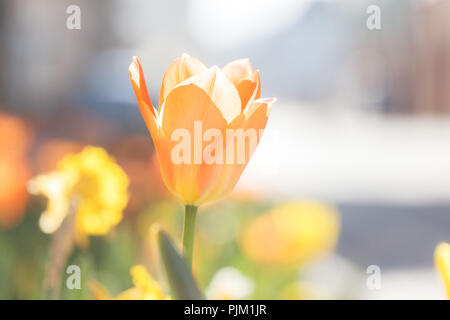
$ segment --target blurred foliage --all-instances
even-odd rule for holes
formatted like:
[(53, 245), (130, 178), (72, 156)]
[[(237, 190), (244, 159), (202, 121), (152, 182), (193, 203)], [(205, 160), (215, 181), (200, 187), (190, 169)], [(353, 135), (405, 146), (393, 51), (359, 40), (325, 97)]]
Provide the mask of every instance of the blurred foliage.
[[(152, 225), (158, 224), (159, 228), (166, 230), (179, 248), (183, 221), (182, 206), (176, 202), (165, 200), (155, 200), (145, 206), (135, 214), (129, 215), (106, 237), (91, 237), (88, 249), (75, 248), (70, 257), (67, 265), (78, 265), (81, 270), (81, 290), (68, 290), (65, 285), (68, 275), (64, 272), (60, 297), (66, 299), (93, 299), (92, 293), (89, 289), (89, 282), (93, 280), (102, 284), (112, 297), (133, 286), (130, 269), (134, 265), (142, 263), (147, 266), (151, 274), (167, 290), (167, 282), (165, 273), (160, 273), (162, 264), (158, 254), (154, 255), (151, 251), (155, 244), (150, 231)], [(223, 267), (233, 267), (255, 283), (254, 293), (247, 298), (272, 299), (281, 298), (285, 287), (295, 282), (298, 277), (300, 265), (283, 266), (275, 265), (262, 265), (248, 258), (241, 250), (238, 240), (243, 228), (260, 216), (266, 214), (273, 205), (262, 202), (228, 200), (199, 210), (194, 251), (194, 273), (201, 290), (205, 290), (216, 272)], [(42, 233), (38, 226), (38, 218), (45, 204), (41, 199), (33, 199), (29, 204), (23, 222), (14, 229), (0, 230), (0, 299), (42, 299), (45, 270), (48, 259), (48, 249), (50, 236)]]
[(23, 222), (19, 225), (12, 229), (5, 229), (0, 231), (0, 299), (40, 299), (42, 292), (42, 283), (48, 254), (47, 250), (49, 241), (49, 237), (45, 235), (39, 230), (38, 225), (39, 215), (42, 209), (36, 201), (31, 201), (27, 208)]

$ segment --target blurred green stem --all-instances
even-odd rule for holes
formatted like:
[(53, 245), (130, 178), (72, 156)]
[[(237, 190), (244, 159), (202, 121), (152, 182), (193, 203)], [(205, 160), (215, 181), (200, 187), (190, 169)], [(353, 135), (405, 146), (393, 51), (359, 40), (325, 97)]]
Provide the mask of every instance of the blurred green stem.
[(63, 221), (59, 229), (53, 234), (50, 242), (49, 255), (49, 260), (44, 281), (44, 289), (45, 299), (57, 299), (61, 298), (61, 284), (65, 266), (66, 266), (68, 259), (72, 252), (75, 244), (75, 219), (76, 215), (74, 207), (70, 211)]
[(184, 230), (183, 235), (183, 256), (188, 266), (192, 271), (192, 261), (194, 241), (195, 226), (195, 222), (197, 210), (197, 207), (192, 205), (186, 205), (185, 210)]

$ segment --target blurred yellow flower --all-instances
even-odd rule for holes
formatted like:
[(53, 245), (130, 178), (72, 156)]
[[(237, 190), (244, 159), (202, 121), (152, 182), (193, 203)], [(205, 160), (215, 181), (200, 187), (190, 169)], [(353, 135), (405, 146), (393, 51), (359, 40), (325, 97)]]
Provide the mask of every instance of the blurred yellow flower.
[(134, 283), (134, 287), (124, 291), (115, 297), (111, 297), (105, 288), (100, 284), (96, 282), (90, 282), (90, 288), (94, 299), (99, 300), (109, 300), (113, 299), (118, 300), (170, 300), (169, 296), (164, 295), (163, 291), (159, 283), (152, 278), (143, 265), (136, 265), (131, 268), (130, 272)]
[(128, 177), (103, 148), (87, 146), (80, 153), (67, 155), (59, 162), (56, 171), (37, 176), (28, 183), (29, 193), (45, 195), (48, 199), (47, 208), (40, 217), (39, 226), (44, 233), (52, 233), (60, 227), (65, 217), (70, 213), (75, 213), (75, 233), (78, 244), (82, 246), (87, 244), (88, 235), (106, 235), (110, 229), (119, 223), (122, 218), (122, 213), (128, 202), (127, 190), (129, 182)]
[(280, 294), (280, 298), (284, 300), (319, 300), (321, 296), (317, 289), (315, 284), (305, 281), (299, 281), (287, 285), (281, 290)]
[(244, 253), (252, 260), (258, 263), (267, 264), (291, 264), (302, 263), (312, 258), (316, 255), (331, 250), (335, 247), (337, 241), (339, 230), (339, 217), (337, 212), (334, 208), (321, 203), (311, 202), (290, 202), (274, 208), (267, 213), (257, 218), (244, 229), (240, 239), (240, 245)]
[(449, 243), (445, 243), (443, 242), (438, 245), (435, 250), (435, 263), (437, 268), (440, 273), (444, 283), (446, 287), (448, 299), (450, 299), (450, 245)]

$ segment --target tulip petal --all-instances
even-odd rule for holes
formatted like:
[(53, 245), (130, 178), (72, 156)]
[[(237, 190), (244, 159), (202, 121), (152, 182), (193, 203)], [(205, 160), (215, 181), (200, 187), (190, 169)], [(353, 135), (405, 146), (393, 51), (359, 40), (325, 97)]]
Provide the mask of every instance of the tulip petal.
[[(258, 99), (250, 106), (249, 111), (245, 116), (245, 120), (242, 126), (243, 130), (253, 129), (259, 132), (259, 130), (264, 130), (266, 126), (268, 118), (270, 114), (272, 106), (277, 100), (273, 98), (268, 99)], [(247, 165), (254, 151), (249, 149), (249, 145), (250, 144), (246, 143), (246, 148), (247, 162), (243, 165), (236, 165), (233, 171), (229, 176), (228, 183), (224, 187), (219, 197), (227, 194), (232, 191), (239, 179)], [(259, 143), (262, 136), (259, 136), (258, 141), (258, 145)]]
[[(262, 110), (265, 110), (266, 112), (264, 121), (266, 122), (268, 117), (270, 114), (273, 104), (278, 100), (275, 98), (260, 98), (256, 100), (255, 100), (252, 105), (249, 105), (244, 111), (245, 119), (249, 120), (251, 119), (256, 120), (255, 116), (256, 117), (255, 113), (257, 113), (257, 111), (260, 116), (262, 116)], [(252, 125), (252, 121), (249, 121), (251, 122), (246, 124), (248, 125)], [(264, 125), (262, 128), (265, 128), (265, 123)]]
[(246, 108), (254, 102), (254, 100), (259, 98), (260, 96), (260, 84), (259, 71), (256, 71), (253, 75), (254, 80), (243, 80), (236, 85), (236, 87), (239, 93), (241, 99), (242, 105), (242, 110), (246, 109)]
[(155, 144), (155, 136), (157, 129), (157, 112), (153, 106), (150, 99), (147, 88), (142, 68), (140, 63), (137, 57), (133, 57), (133, 60), (129, 67), (130, 79), (136, 96), (141, 113), (152, 136)]
[(226, 76), (235, 84), (239, 83), (241, 81), (246, 79), (248, 80), (254, 72), (254, 70), (250, 63), (249, 59), (239, 59), (231, 62), (224, 66), (222, 69)]
[(161, 108), (168, 95), (173, 88), (185, 80), (207, 69), (205, 65), (199, 60), (186, 54), (184, 54), (175, 60), (169, 67), (164, 75), (161, 87), (159, 101), (159, 107)]
[(158, 157), (163, 180), (170, 191), (174, 193), (173, 185), (169, 182), (173, 180), (173, 170), (171, 170), (170, 152), (168, 140), (164, 133), (160, 128), (158, 124), (158, 113), (154, 108), (149, 97), (142, 68), (137, 57), (134, 57), (129, 69), (131, 82), (136, 96), (141, 113), (145, 121), (152, 138)]
[(203, 126), (204, 131), (210, 128), (215, 128), (221, 130), (227, 128), (227, 122), (220, 110), (208, 94), (200, 87), (192, 83), (185, 83), (172, 90), (167, 99), (161, 111), (161, 120), (162, 128), (169, 138), (174, 130), (181, 128), (185, 128), (193, 133), (193, 129), (194, 121), (201, 121)]
[[(220, 166), (220, 170), (215, 178), (216, 183), (206, 192), (205, 192), (203, 197), (199, 199), (198, 204), (205, 203), (228, 194), (234, 187), (248, 163), (252, 155), (254, 150), (250, 150), (250, 146), (248, 141), (246, 141), (245, 148), (246, 162), (243, 164), (236, 163), (232, 164), (224, 164)], [(259, 99), (246, 109), (247, 112), (242, 113), (230, 124), (229, 129), (244, 129), (242, 130), (255, 129), (259, 134), (259, 130), (265, 128), (273, 103), (277, 102), (275, 98), (268, 99)], [(260, 135), (258, 138), (258, 144), (261, 137)]]
[(260, 98), (260, 82), (259, 71), (254, 71), (248, 59), (239, 59), (229, 63), (222, 69), (225, 74), (233, 83), (236, 87), (241, 98), (242, 110), (243, 110), (256, 99)]
[(186, 80), (181, 84), (194, 84), (204, 90), (220, 111), (228, 124), (239, 115), (241, 111), (241, 102), (238, 91), (233, 84), (217, 66), (214, 66)]
[[(173, 148), (181, 141), (172, 141), (172, 136), (176, 130), (184, 129), (188, 131), (191, 141), (191, 155), (189, 163), (176, 164), (173, 160), (170, 155), (166, 155), (166, 162), (170, 163), (165, 170), (172, 170), (171, 178), (166, 181), (183, 201), (188, 204), (195, 204), (204, 187), (204, 184), (208, 184), (216, 169), (214, 165), (207, 165), (203, 163), (203, 148), (200, 149), (200, 159), (196, 162), (195, 155), (196, 151), (194, 145), (196, 141), (203, 139), (203, 133), (210, 129), (215, 129), (220, 131), (222, 135), (227, 126), (227, 122), (219, 109), (204, 90), (192, 83), (188, 83), (179, 85), (170, 92), (162, 108), (161, 115), (162, 130), (167, 138), (168, 147), (165, 153), (170, 153)], [(195, 122), (201, 123), (202, 129), (201, 133), (195, 132)], [(199, 180), (199, 173), (200, 169), (203, 177)]]

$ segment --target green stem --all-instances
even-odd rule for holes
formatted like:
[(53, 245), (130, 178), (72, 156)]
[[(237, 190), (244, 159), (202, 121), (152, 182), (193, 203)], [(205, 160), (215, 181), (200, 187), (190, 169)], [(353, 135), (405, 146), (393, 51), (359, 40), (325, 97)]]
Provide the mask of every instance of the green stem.
[(183, 235), (183, 254), (184, 258), (190, 269), (192, 269), (192, 264), (193, 248), (194, 242), (195, 224), (195, 220), (197, 211), (197, 207), (192, 205), (186, 205), (185, 210), (184, 230)]

